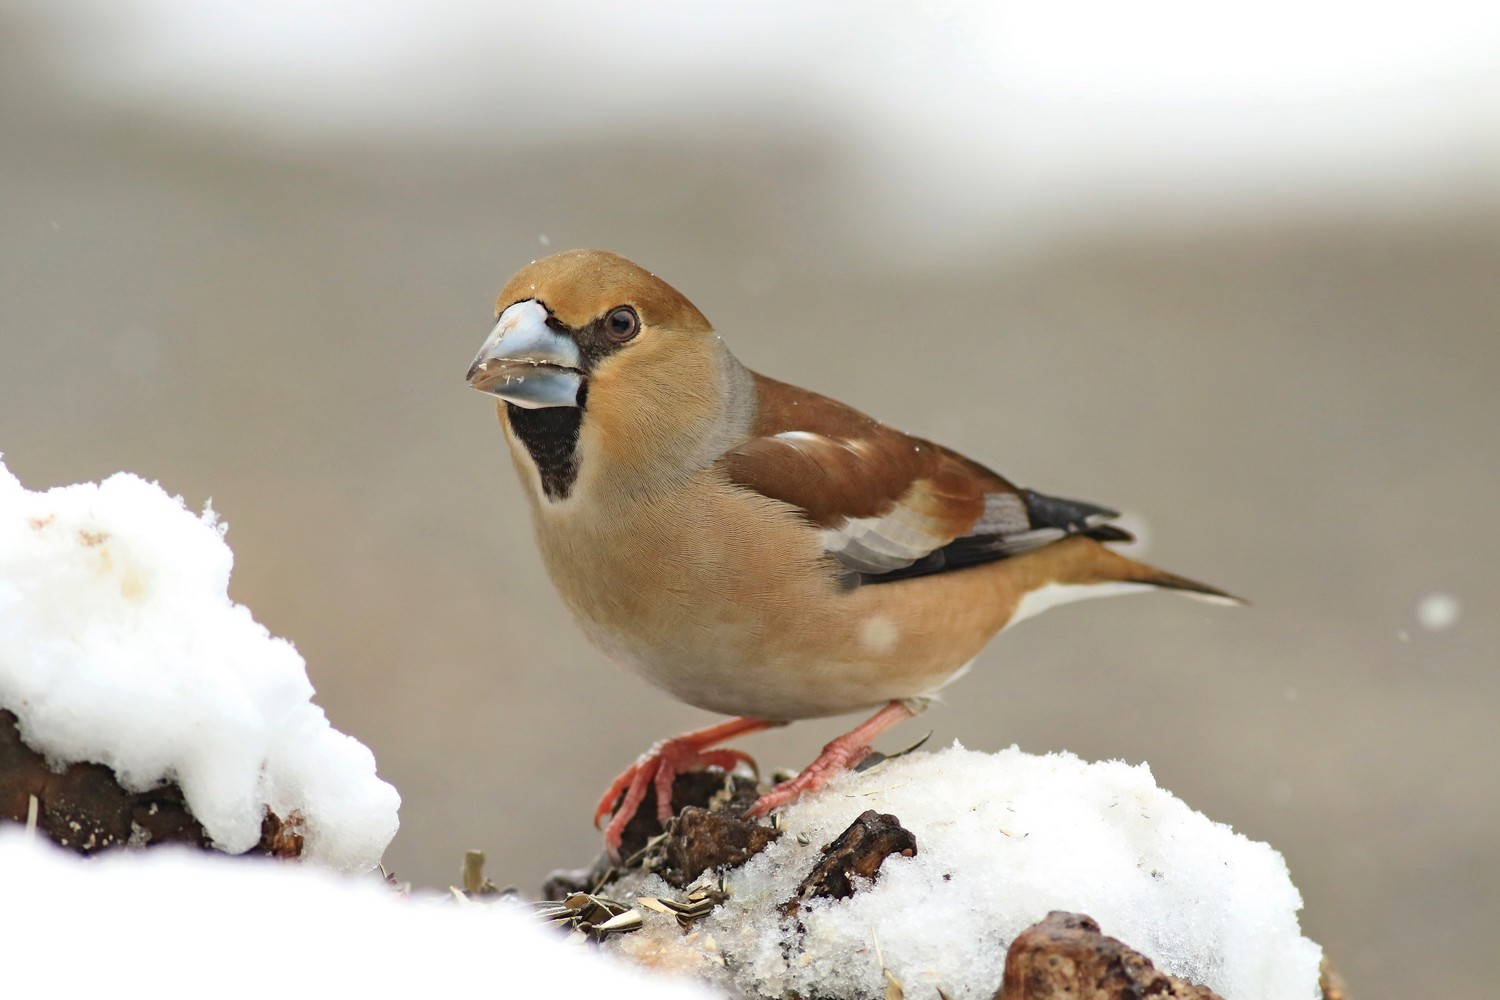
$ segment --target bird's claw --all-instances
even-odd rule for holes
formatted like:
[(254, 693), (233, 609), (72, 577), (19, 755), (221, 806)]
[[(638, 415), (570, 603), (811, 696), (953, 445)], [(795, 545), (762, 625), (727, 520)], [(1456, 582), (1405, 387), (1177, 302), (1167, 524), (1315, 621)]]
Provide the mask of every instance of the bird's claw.
[(743, 763), (758, 775), (758, 769), (753, 759), (743, 751), (727, 748), (708, 749), (689, 739), (676, 738), (660, 741), (644, 754), (610, 785), (596, 807), (594, 819), (596, 829), (605, 817), (613, 815), (604, 831), (606, 850), (611, 861), (617, 863), (625, 828), (638, 812), (648, 789), (655, 788), (658, 821), (665, 826), (673, 816), (672, 793), (677, 774), (717, 767), (727, 773)]
[(760, 818), (808, 793), (821, 788), (838, 773), (855, 767), (873, 751), (869, 745), (845, 746), (834, 740), (816, 760), (793, 778), (777, 785), (756, 800), (744, 815), (748, 818)]

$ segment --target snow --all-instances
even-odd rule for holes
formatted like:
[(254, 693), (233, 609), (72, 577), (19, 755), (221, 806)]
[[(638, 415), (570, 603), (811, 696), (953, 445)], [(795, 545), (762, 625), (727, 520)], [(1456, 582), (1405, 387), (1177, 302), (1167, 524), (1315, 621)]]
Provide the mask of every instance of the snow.
[[(728, 878), (730, 899), (682, 936), (671, 916), (647, 912), (643, 930), (609, 940), (607, 948), (750, 995), (814, 994), (831, 998), (886, 995), (882, 963), (909, 996), (991, 997), (1001, 981), (1006, 950), (1014, 936), (1053, 910), (1079, 911), (1171, 973), (1208, 986), (1230, 1000), (1311, 1000), (1318, 995), (1319, 947), (1300, 935), (1297, 914), (1302, 902), (1280, 854), (1204, 817), (1155, 784), (1148, 766), (1115, 762), (1087, 763), (1070, 754), (1028, 755), (1014, 748), (990, 755), (955, 746), (942, 752), (904, 756), (865, 773), (845, 775), (784, 811), (785, 836)], [(776, 914), (826, 845), (866, 808), (893, 814), (917, 837), (915, 858), (888, 857), (876, 882), (845, 900), (814, 900), (791, 920)], [(654, 876), (605, 890), (612, 897), (681, 895)]]
[(196, 517), (156, 485), (122, 472), (105, 480), (31, 493), (0, 462), (0, 706), (18, 714), (23, 740), (54, 763), (92, 761), (110, 766), (126, 789), (138, 792), (174, 780), (216, 847), (233, 854), (255, 846), (266, 807), (285, 819), (298, 812), (304, 820), (305, 858), (339, 869), (362, 870), (374, 867), (396, 830), (399, 795), (377, 775), (370, 750), (333, 728), (316, 705), (303, 660), (289, 642), (274, 637), (226, 594), (233, 557), (211, 509)]
[[(1070, 754), (978, 753), (956, 745), (938, 753), (912, 754), (836, 780), (784, 810), (785, 837), (727, 877), (730, 898), (684, 933), (673, 916), (645, 910), (643, 930), (608, 938), (604, 951), (743, 995), (885, 996), (888, 974), (911, 996), (990, 997), (998, 986), (1009, 941), (1053, 909), (1085, 913), (1168, 972), (1208, 986), (1230, 1000), (1313, 1000), (1321, 950), (1299, 933), (1301, 900), (1279, 853), (1206, 818), (1157, 786), (1147, 765), (1085, 762)], [(0, 705), (18, 714), (24, 739), (55, 762), (96, 761), (110, 766), (132, 791), (175, 780), (216, 846), (235, 854), (257, 843), (263, 810), (303, 816), (307, 858), (344, 871), (373, 867), (396, 830), (397, 792), (377, 777), (371, 752), (333, 728), (315, 705), (302, 658), (226, 596), (232, 557), (213, 512), (195, 516), (157, 486), (130, 474), (44, 492), (28, 492), (0, 463)], [(104, 995), (159, 987), (138, 956), (162, 952), (161, 928), (172, 928), (161, 976), (225, 994), (225, 970), (245, 967), (245, 941), (257, 941), (255, 975), (229, 978), (228, 993), (282, 989), (387, 993), (501, 987), (509, 995), (602, 988), (613, 998), (707, 996), (699, 985), (669, 985), (573, 946), (509, 908), (398, 898), (376, 878), (352, 879), (309, 867), (161, 849), (82, 861), (13, 830), (0, 830), (0, 880), (20, 955), (6, 986), (43, 988), (66, 970), (70, 992)], [(896, 815), (917, 838), (917, 856), (887, 858), (877, 881), (844, 900), (812, 900), (792, 919), (777, 913), (827, 844), (867, 808)], [(637, 875), (604, 891), (617, 899), (677, 894), (657, 878)], [(1458, 615), (1455, 602), (1422, 622)]]
[(715, 995), (700, 987), (668, 981), (589, 952), (506, 905), (458, 905), (449, 898), (403, 898), (374, 877), (355, 879), (310, 867), (256, 858), (230, 858), (171, 848), (82, 860), (41, 842), (30, 842), (15, 828), (0, 828), (0, 879), (7, 915), (5, 995), (144, 997), (183, 992), (217, 997), (318, 996), (596, 996), (619, 1000), (704, 1000)]
[(1453, 596), (1443, 593), (1432, 593), (1424, 597), (1417, 606), (1417, 618), (1422, 627), (1430, 631), (1441, 631), (1449, 629), (1457, 623), (1461, 615), (1462, 607), (1459, 601)]

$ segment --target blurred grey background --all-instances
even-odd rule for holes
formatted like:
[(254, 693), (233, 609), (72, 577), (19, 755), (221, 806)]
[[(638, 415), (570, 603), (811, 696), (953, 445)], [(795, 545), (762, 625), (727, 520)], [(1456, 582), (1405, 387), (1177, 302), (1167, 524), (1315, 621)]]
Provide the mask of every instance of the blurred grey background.
[[(1500, 745), (1495, 500), (1500, 494), (1500, 16), (1477, 5), (1205, 4), (792, 4), (261, 3), (11, 1), (0, 6), (0, 451), (33, 490), (131, 470), (225, 516), (238, 562), (230, 593), (302, 652), (332, 723), (367, 743), (405, 800), (388, 866), (422, 886), (452, 882), (465, 847), (487, 848), (492, 878), (534, 891), (550, 867), (587, 864), (599, 846), (589, 813), (604, 784), (653, 740), (712, 718), (657, 694), (586, 647), (544, 578), (490, 402), (462, 384), (503, 279), (531, 258), (578, 245), (622, 251), (684, 290), (752, 367), (811, 386), (967, 453), (1027, 485), (1125, 508), (1145, 530), (1149, 560), (1252, 598), (1243, 612), (1154, 597), (1065, 608), (1002, 638), (942, 705), (884, 741), (889, 750), (916, 738), (1150, 762), (1160, 783), (1214, 818), (1281, 849), (1305, 898), (1304, 927), (1344, 967), (1359, 998), (1490, 994), (1500, 913)], [(766, 766), (801, 766), (849, 720), (822, 720), (745, 740)]]

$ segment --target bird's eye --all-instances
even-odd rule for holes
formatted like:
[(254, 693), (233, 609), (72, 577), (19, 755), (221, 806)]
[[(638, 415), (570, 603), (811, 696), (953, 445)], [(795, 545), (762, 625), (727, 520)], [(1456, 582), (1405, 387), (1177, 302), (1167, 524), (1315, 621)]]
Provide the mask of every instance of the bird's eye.
[(638, 333), (640, 324), (636, 312), (628, 306), (622, 306), (614, 309), (605, 318), (604, 329), (611, 340), (622, 343), (631, 339)]

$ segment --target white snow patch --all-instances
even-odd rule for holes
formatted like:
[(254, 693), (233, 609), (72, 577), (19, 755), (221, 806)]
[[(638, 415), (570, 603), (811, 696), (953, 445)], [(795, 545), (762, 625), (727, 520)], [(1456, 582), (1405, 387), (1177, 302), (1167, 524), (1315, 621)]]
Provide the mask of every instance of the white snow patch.
[(358, 741), (333, 729), (315, 704), (304, 662), (289, 642), (274, 637), (226, 594), (233, 557), (212, 510), (197, 518), (157, 486), (130, 474), (42, 492), (28, 492), (0, 462), (0, 706), (18, 715), (23, 740), (54, 762), (92, 761), (110, 766), (126, 789), (142, 791), (168, 780), (180, 784), (189, 806), (217, 847), (233, 854), (256, 845), (266, 807), (284, 819), (296, 811), (304, 818), (305, 858), (343, 870), (373, 867), (396, 831), (399, 795), (376, 775), (373, 754)]
[(312, 996), (339, 997), (493, 996), (498, 997), (607, 997), (611, 1000), (702, 1000), (716, 996), (703, 988), (672, 982), (591, 953), (504, 904), (459, 906), (443, 898), (402, 898), (376, 878), (351, 879), (316, 869), (259, 859), (233, 859), (167, 848), (136, 854), (117, 853), (85, 861), (0, 828), (0, 878), (8, 914), (5, 985), (8, 996), (158, 996), (166, 986), (218, 997)]
[[(784, 811), (785, 836), (727, 879), (732, 897), (683, 936), (671, 916), (649, 913), (643, 931), (610, 940), (606, 947), (666, 968), (686, 970), (732, 991), (774, 997), (792, 993), (838, 998), (886, 995), (877, 949), (908, 997), (990, 998), (1001, 983), (1006, 950), (1015, 936), (1054, 909), (1081, 912), (1169, 972), (1206, 985), (1232, 1000), (1311, 1000), (1318, 995), (1320, 948), (1300, 934), (1297, 914), (1302, 902), (1279, 853), (1206, 818), (1157, 786), (1148, 767), (1117, 762), (1087, 763), (1068, 753), (1030, 756), (1014, 748), (994, 754), (967, 751), (957, 745), (943, 752), (909, 755), (866, 773), (845, 775)], [(790, 897), (825, 845), (867, 808), (896, 815), (917, 839), (916, 858), (887, 858), (876, 881), (845, 901), (813, 901), (794, 919), (778, 919), (776, 906)], [(609, 887), (610, 896), (673, 894), (673, 890), (654, 877), (631, 885)]]
[(1430, 631), (1442, 631), (1450, 628), (1458, 622), (1462, 609), (1461, 603), (1451, 595), (1443, 593), (1434, 593), (1426, 596), (1419, 602), (1416, 612), (1419, 625)]

